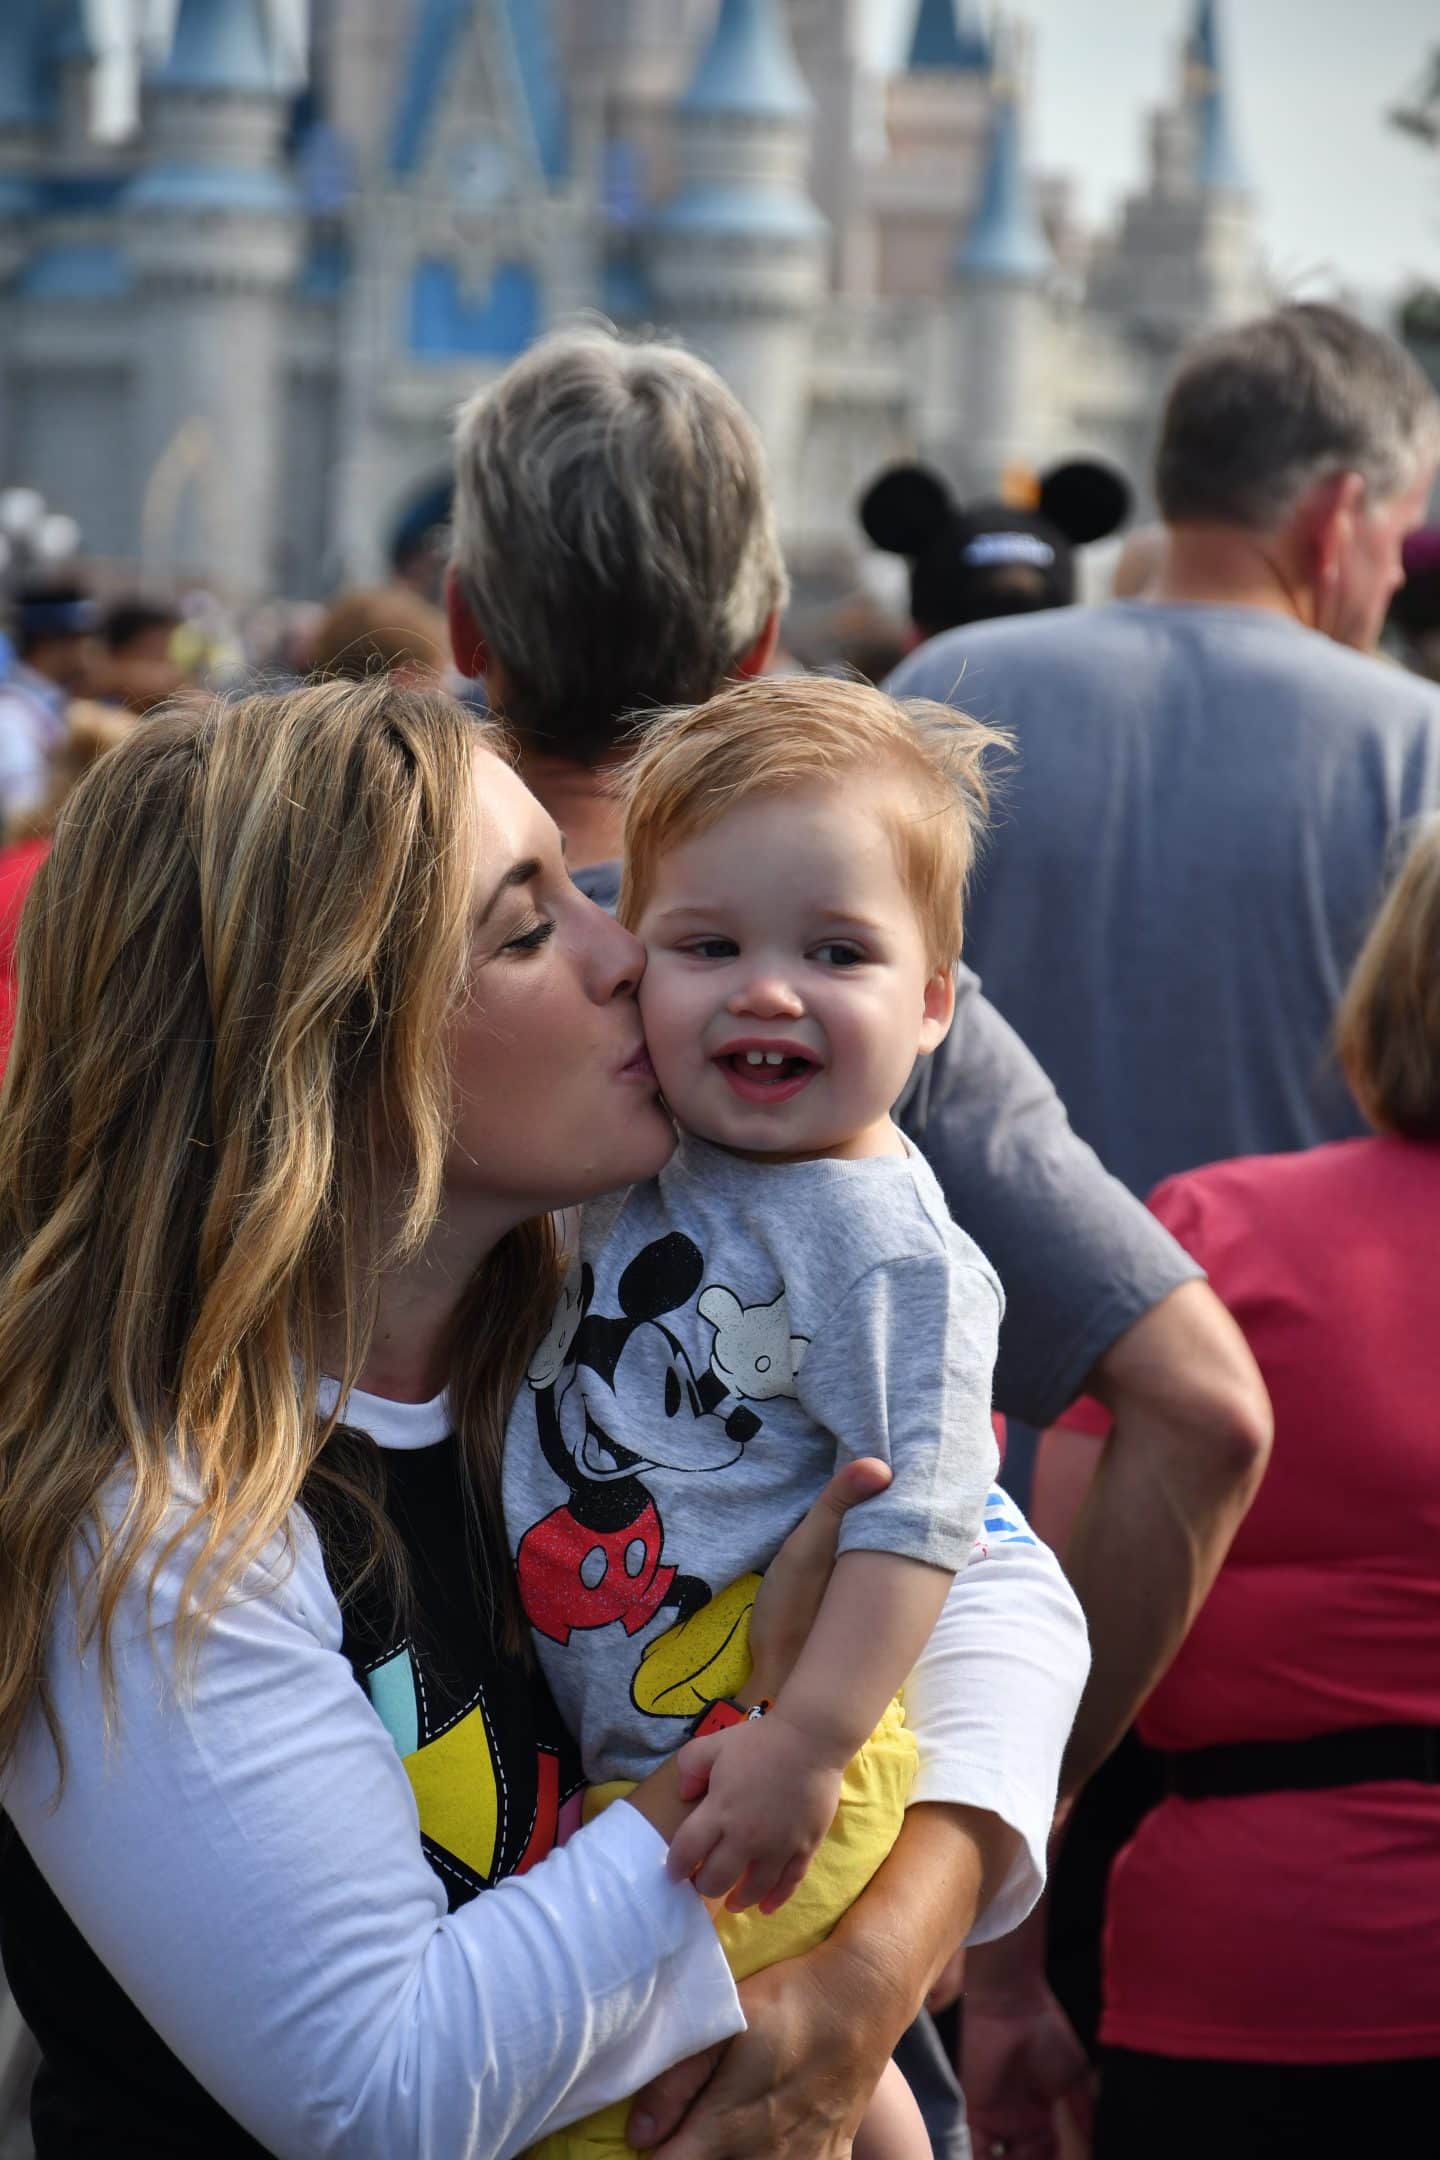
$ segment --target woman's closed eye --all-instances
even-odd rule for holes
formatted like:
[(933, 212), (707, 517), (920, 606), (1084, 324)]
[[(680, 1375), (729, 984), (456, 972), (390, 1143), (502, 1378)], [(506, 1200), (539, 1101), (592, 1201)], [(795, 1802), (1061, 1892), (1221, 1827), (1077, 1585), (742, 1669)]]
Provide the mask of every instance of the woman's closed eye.
[(508, 952), (525, 952), (537, 950), (549, 941), (555, 929), (554, 919), (542, 917), (526, 930), (507, 940), (501, 949)]

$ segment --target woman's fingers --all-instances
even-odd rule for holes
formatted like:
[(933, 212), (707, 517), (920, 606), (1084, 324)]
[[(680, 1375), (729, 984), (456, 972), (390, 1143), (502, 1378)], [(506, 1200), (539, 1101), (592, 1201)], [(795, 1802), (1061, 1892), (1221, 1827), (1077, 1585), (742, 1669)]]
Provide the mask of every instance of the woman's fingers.
[(817, 1523), (817, 1534), (828, 1533), (830, 1554), (833, 1559), (841, 1521), (850, 1507), (885, 1490), (892, 1478), (891, 1468), (880, 1458), (862, 1457), (844, 1465), (829, 1480), (794, 1534), (800, 1538), (812, 1522)]
[(627, 2122), (626, 2139), (636, 2150), (647, 2150), (675, 2132), (696, 2096), (708, 2082), (724, 2051), (723, 2043), (672, 2066), (644, 2088), (634, 2099)]
[(884, 1490), (891, 1480), (890, 1468), (877, 1458), (860, 1458), (836, 1472), (778, 1552), (760, 1588), (750, 1620), (750, 1644), (757, 1682), (774, 1693), (779, 1690), (805, 1643), (833, 1569), (841, 1525), (848, 1509)]

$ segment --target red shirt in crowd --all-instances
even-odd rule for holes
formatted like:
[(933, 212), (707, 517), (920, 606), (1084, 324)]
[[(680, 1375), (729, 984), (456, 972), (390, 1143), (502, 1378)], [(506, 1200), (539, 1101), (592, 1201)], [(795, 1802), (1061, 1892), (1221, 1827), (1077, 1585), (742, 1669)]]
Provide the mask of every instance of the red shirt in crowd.
[[(1277, 1430), (1270, 1470), (1192, 1632), (1137, 1721), (1144, 1741), (1169, 1751), (1391, 1723), (1440, 1724), (1440, 1147), (1385, 1138), (1344, 1142), (1297, 1154), (1221, 1163), (1162, 1183), (1149, 1205), (1201, 1264), (1244, 1331), (1273, 1398)], [(1117, 1859), (1111, 1880), (1105, 1942), (1105, 2041), (1157, 2055), (1295, 2063), (1385, 2060), (1440, 2053), (1440, 1787), (1394, 1781), (1320, 1791), (1161, 1803)], [(1064, 1422), (1104, 1430), (1097, 1405), (1077, 1405)]]
[(15, 996), (15, 945), (23, 903), (31, 883), (51, 844), (47, 837), (21, 841), (0, 850), (0, 1075), (4, 1074), (13, 1028)]

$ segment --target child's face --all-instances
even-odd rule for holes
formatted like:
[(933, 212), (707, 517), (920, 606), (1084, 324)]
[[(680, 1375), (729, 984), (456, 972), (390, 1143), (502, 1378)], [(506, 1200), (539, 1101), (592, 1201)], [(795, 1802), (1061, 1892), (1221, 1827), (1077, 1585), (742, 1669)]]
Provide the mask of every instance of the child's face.
[(947, 1030), (954, 1003), (951, 973), (932, 969), (884, 812), (904, 814), (884, 782), (858, 776), (751, 799), (661, 859), (638, 929), (649, 955), (639, 997), (651, 1057), (669, 1108), (684, 1129), (736, 1151), (780, 1158), (869, 1154), (893, 1150), (889, 1113), (919, 1052), (932, 1050)]

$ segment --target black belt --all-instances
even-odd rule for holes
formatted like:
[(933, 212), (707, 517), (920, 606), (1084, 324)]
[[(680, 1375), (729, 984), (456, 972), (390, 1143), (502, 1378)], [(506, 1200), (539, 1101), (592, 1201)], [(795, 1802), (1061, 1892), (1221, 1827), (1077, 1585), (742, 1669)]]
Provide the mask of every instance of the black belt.
[(1376, 1725), (1293, 1740), (1226, 1744), (1163, 1755), (1168, 1793), (1193, 1800), (1287, 1791), (1311, 1791), (1375, 1782), (1408, 1781), (1440, 1785), (1440, 1726)]

